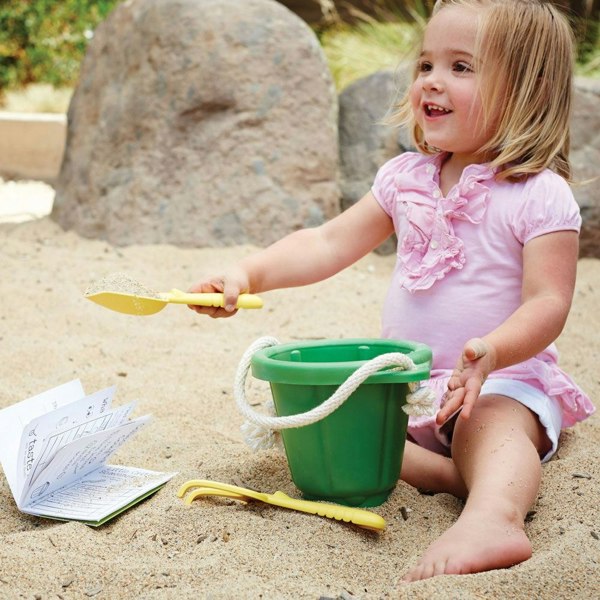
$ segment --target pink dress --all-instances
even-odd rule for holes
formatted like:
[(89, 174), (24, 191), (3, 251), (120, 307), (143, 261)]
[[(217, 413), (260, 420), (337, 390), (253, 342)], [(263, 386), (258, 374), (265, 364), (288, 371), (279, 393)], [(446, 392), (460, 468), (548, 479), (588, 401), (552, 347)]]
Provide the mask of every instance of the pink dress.
[[(579, 231), (581, 223), (579, 208), (566, 181), (548, 169), (519, 183), (495, 181), (493, 171), (488, 165), (474, 164), (464, 170), (459, 181), (444, 198), (439, 186), (439, 173), (444, 155), (426, 156), (415, 153), (405, 153), (385, 163), (377, 174), (371, 191), (384, 211), (392, 218), (398, 238), (397, 260), (384, 306), (382, 321), (382, 337), (418, 341), (428, 344), (434, 352), (431, 380), (425, 383), (437, 391), (438, 403), (465, 342), (474, 337), (481, 337), (498, 326), (521, 305), (522, 247), (533, 238), (547, 233), (564, 230)], [(557, 364), (558, 354), (555, 345), (551, 345), (531, 359), (490, 374), (489, 379), (496, 377), (520, 380), (557, 399), (562, 411), (562, 427), (569, 427), (591, 415), (595, 410), (590, 400)], [(434, 417), (410, 417), (409, 430), (435, 427)]]

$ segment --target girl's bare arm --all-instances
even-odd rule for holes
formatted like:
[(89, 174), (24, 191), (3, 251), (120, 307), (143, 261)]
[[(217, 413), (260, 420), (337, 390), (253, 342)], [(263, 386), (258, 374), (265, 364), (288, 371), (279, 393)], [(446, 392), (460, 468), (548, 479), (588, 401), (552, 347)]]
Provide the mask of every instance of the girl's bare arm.
[(467, 342), (449, 384), (448, 400), (437, 416), (438, 423), (442, 423), (462, 405), (462, 416), (467, 419), (480, 392), (483, 383), (491, 371), (508, 367), (533, 357), (555, 341), (564, 327), (571, 305), (575, 285), (578, 251), (578, 234), (572, 231), (560, 231), (536, 237), (525, 245), (523, 253), (523, 271), (522, 304), (502, 325), (483, 337)]
[(242, 260), (234, 268), (203, 280), (191, 287), (191, 292), (224, 291), (227, 309), (193, 307), (197, 312), (219, 317), (231, 314), (239, 294), (244, 292), (257, 293), (279, 288), (302, 286), (326, 279), (350, 265), (375, 248), (393, 232), (393, 222), (369, 192), (357, 203), (333, 219), (318, 227), (296, 231), (262, 250)]

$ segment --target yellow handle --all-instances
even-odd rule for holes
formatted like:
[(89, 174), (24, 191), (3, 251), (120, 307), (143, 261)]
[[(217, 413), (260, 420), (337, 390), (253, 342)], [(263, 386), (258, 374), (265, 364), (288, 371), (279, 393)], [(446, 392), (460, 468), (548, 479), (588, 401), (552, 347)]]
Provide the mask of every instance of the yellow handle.
[(378, 515), (369, 511), (363, 509), (312, 501), (295, 499), (288, 496), (282, 492), (278, 491), (273, 494), (268, 495), (268, 503), (295, 510), (347, 522), (351, 522), (360, 526), (377, 531), (384, 530), (386, 525), (384, 519)]
[[(161, 295), (167, 302), (179, 304), (184, 304), (201, 306), (224, 307), (224, 293), (186, 293), (177, 289), (172, 289), (169, 293)], [(249, 309), (262, 308), (263, 304), (262, 299), (258, 296), (250, 294), (240, 294), (237, 301), (236, 308), (242, 308)]]
[[(383, 531), (386, 526), (385, 520), (377, 514), (363, 509), (319, 502), (295, 499), (279, 491), (272, 494), (263, 493), (233, 485), (207, 480), (190, 480), (183, 484), (177, 492), (178, 497), (183, 498), (186, 494), (185, 503), (189, 505), (198, 497), (208, 495), (218, 495), (244, 501), (252, 499), (261, 501), (265, 503), (346, 522), (351, 522), (359, 526), (375, 531)], [(194, 491), (188, 494), (194, 487)]]
[(233, 492), (220, 489), (204, 487), (196, 488), (184, 497), (184, 503), (189, 506), (193, 501), (202, 496), (215, 496), (224, 497), (244, 502), (248, 502), (252, 499), (244, 495)]

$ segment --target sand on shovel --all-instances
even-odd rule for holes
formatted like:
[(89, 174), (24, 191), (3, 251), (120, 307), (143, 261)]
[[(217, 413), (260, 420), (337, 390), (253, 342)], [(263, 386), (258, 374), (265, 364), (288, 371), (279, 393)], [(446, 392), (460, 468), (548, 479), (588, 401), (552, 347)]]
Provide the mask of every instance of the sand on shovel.
[(123, 273), (119, 272), (107, 276), (91, 284), (84, 293), (85, 297), (103, 293), (118, 293), (151, 298), (160, 299), (159, 294), (151, 290), (142, 284)]

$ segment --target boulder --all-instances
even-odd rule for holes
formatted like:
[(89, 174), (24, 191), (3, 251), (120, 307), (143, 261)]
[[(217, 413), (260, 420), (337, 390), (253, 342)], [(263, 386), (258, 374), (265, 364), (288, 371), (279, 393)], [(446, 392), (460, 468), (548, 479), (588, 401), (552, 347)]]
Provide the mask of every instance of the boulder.
[(600, 196), (598, 192), (600, 185), (600, 81), (576, 79), (571, 126), (571, 147), (570, 158), (573, 169), (573, 176), (574, 182), (572, 189), (576, 199), (581, 209), (582, 219), (582, 226), (580, 240), (580, 256), (584, 256), (600, 258)]
[[(339, 95), (339, 128), (342, 208), (346, 209), (357, 201), (370, 190), (377, 170), (388, 160), (405, 151), (415, 149), (405, 128), (399, 129), (385, 123), (385, 119), (393, 102), (402, 97), (406, 90), (409, 80), (409, 73), (405, 70), (393, 71), (380, 71), (359, 80), (350, 85)], [(392, 254), (396, 247), (396, 238), (392, 237), (382, 244), (376, 251), (381, 254)]]
[(273, 0), (132, 0), (118, 6), (97, 30), (84, 60), (78, 85), (69, 108), (66, 151), (58, 181), (53, 216), (64, 228), (73, 228), (82, 236), (105, 239), (116, 245), (139, 243), (169, 243), (182, 246), (218, 246), (248, 243), (266, 245), (292, 230), (319, 224), (339, 212), (337, 121), (337, 97), (318, 39), (300, 18)]
[(407, 72), (379, 71), (355, 82), (346, 88), (339, 96), (339, 129), (342, 206), (344, 210), (361, 198), (371, 187), (375, 173), (384, 162), (405, 151), (414, 148), (407, 131), (389, 126), (385, 121), (392, 103), (405, 92), (408, 80)]

